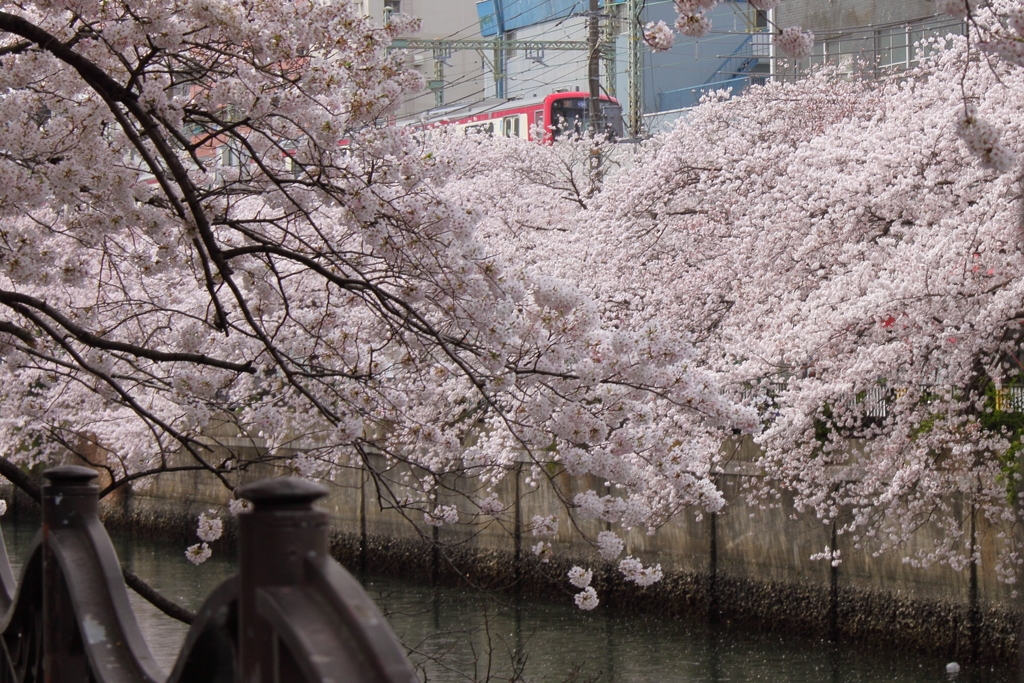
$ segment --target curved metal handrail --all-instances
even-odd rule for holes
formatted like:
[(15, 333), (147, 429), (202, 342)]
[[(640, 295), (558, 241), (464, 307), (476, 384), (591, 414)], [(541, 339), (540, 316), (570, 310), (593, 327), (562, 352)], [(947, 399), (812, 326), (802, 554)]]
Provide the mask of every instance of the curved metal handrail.
[[(47, 553), (51, 553), (59, 568), (59, 580), (44, 583), (44, 628), (48, 631), (56, 629), (68, 633), (76, 629), (88, 660), (75, 665), (75, 672), (86, 665), (104, 683), (165, 683), (166, 674), (157, 663), (142, 635), (134, 612), (131, 607), (117, 557), (110, 540), (98, 519), (94, 516), (84, 520), (80, 526), (44, 529), (43, 564), (47, 564)], [(66, 651), (44, 658), (44, 668), (50, 663), (63, 667), (68, 665)], [(61, 600), (56, 610), (47, 609), (47, 602)], [(48, 591), (59, 591), (61, 595), (48, 595)], [(44, 567), (44, 582), (50, 573)], [(72, 614), (74, 623), (68, 623)]]
[(255, 504), (254, 510), (239, 517), (240, 569), (209, 595), (194, 619), (170, 676), (159, 667), (138, 627), (114, 548), (97, 515), (98, 493), (93, 470), (68, 466), (45, 471), (49, 484), (43, 487), (43, 528), (33, 541), (18, 584), (14, 580), (1, 533), (0, 544), (0, 683), (87, 683), (216, 683), (273, 681), (407, 683), (417, 680), (389, 626), (358, 582), (327, 553), (327, 514), (313, 508), (311, 503), (326, 494), (324, 487), (294, 479), (267, 480), (244, 487), (238, 493)]
[[(414, 683), (419, 680), (404, 666), (404, 657), (385, 621), (351, 575), (335, 563), (322, 563), (307, 560), (307, 570), (312, 581), (300, 586), (280, 586), (260, 589), (257, 595), (258, 612), (274, 627), (295, 657), (294, 661), (306, 681), (345, 681), (360, 680), (374, 683), (392, 681)], [(359, 588), (358, 592), (351, 590), (353, 585)]]
[(235, 659), (238, 648), (237, 610), (239, 590), (239, 578), (237, 574), (223, 581), (208, 597), (196, 615), (185, 639), (175, 665), (168, 679), (168, 683), (226, 683), (235, 680)]

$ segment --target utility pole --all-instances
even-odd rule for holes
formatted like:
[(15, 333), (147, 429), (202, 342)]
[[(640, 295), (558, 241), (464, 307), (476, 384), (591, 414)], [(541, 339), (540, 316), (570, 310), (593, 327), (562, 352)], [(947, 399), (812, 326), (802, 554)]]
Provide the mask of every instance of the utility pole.
[(590, 0), (588, 16), (588, 45), (589, 55), (588, 68), (589, 90), (589, 113), (590, 127), (595, 136), (603, 131), (602, 113), (600, 103), (600, 68), (601, 56), (600, 23), (598, 0)]
[(605, 77), (605, 93), (611, 97), (617, 98), (616, 67), (616, 37), (619, 31), (621, 15), (619, 5), (605, 7), (608, 13), (601, 44), (601, 55)]
[(627, 52), (628, 102), (627, 134), (629, 138), (638, 139), (641, 133), (642, 115), (642, 58), (643, 38), (640, 11), (640, 0), (629, 0), (627, 13), (629, 24)]
[[(493, 53), (493, 57), (495, 88), (495, 95), (499, 98), (506, 98), (506, 52), (496, 48)], [(494, 5), (496, 12), (498, 39), (502, 41), (506, 40), (506, 31), (504, 7), (504, 0), (495, 0)]]
[(600, 66), (602, 49), (600, 31), (600, 17), (598, 4), (599, 0), (590, 0), (588, 16), (589, 20), (588, 43), (589, 56), (588, 65), (589, 92), (588, 105), (588, 112), (591, 132), (594, 137), (595, 146), (591, 150), (589, 161), (592, 186), (591, 192), (601, 184), (603, 159), (600, 148), (596, 144), (598, 137), (604, 133), (603, 118), (600, 97)]
[(445, 79), (444, 70), (445, 62), (442, 58), (435, 61), (434, 70), (434, 80), (429, 84), (435, 95), (435, 107), (440, 107), (444, 105), (444, 83)]

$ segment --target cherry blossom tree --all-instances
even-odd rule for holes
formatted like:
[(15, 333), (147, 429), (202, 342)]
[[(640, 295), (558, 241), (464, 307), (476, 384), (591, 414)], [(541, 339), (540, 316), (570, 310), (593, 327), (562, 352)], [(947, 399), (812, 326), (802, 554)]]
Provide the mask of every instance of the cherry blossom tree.
[[(455, 137), (439, 145), (457, 171), (441, 190), (465, 206), (493, 202), (478, 228), (492, 246), (521, 254), (526, 266), (590, 287), (599, 316), (620, 329), (666, 327), (693, 347), (692, 363), (716, 372), (727, 393), (750, 402), (761, 414), (761, 476), (751, 479), (749, 494), (763, 505), (773, 505), (783, 488), (794, 493), (797, 510), (815, 514), (873, 552), (903, 552), (916, 527), (934, 521), (943, 533), (937, 546), (905, 557), (917, 565), (943, 561), (960, 568), (977, 556), (965, 516), (981, 515), (1001, 533), (999, 570), (1007, 581), (1015, 580), (1019, 541), (1013, 535), (1022, 426), (1008, 404), (1020, 370), (1020, 215), (1016, 161), (1020, 75), (1010, 64), (979, 62), (967, 39), (934, 40), (922, 48), (932, 56), (917, 70), (884, 78), (847, 76), (825, 69), (800, 82), (753, 88), (745, 97), (712, 96), (670, 134), (650, 140), (637, 158), (609, 176), (598, 192), (585, 183), (586, 138), (546, 148), (510, 140), (488, 145)], [(723, 466), (714, 435), (676, 460), (681, 472), (713, 482)], [(586, 491), (570, 502), (575, 516), (620, 522), (629, 499)], [(605, 559), (620, 559), (621, 539), (613, 534), (594, 540)], [(660, 568), (635, 567), (628, 557), (619, 568), (628, 579), (660, 575)], [(573, 471), (572, 447), (555, 449), (554, 458)], [(839, 563), (834, 549), (824, 549), (817, 557)], [(720, 510), (718, 503), (695, 508), (697, 513)], [(965, 117), (964, 92), (975, 95)], [(534, 550), (544, 557), (550, 550), (541, 540)]]
[[(588, 227), (574, 237), (578, 277), (597, 283), (596, 297), (628, 326), (655, 320), (680, 330), (735, 394), (749, 397), (762, 413), (760, 476), (751, 479), (749, 494), (769, 506), (782, 488), (793, 492), (798, 510), (815, 514), (873, 552), (902, 549), (922, 522), (935, 522), (943, 532), (935, 546), (906, 556), (915, 565), (943, 561), (959, 568), (978, 556), (966, 518), (981, 515), (1001, 533), (999, 572), (1013, 582), (1019, 558), (1019, 539), (1014, 538), (1023, 424), (1009, 403), (1021, 381), (1022, 247), (1019, 169), (1014, 152), (1024, 144), (1018, 118), (1024, 86), (1020, 69), (1006, 62), (979, 62), (965, 38), (929, 43), (932, 55), (919, 69), (877, 81), (822, 71), (794, 84), (773, 83), (736, 98), (713, 96), (668, 135), (651, 141), (634, 166), (611, 178), (575, 223)], [(981, 121), (1001, 135), (983, 150), (968, 129)], [(971, 122), (964, 119), (964, 93), (971, 93)], [(596, 275), (618, 267), (619, 278)], [(829, 548), (818, 556), (838, 561)]]
[[(1000, 577), (1013, 584), (1020, 569), (1021, 400), (1022, 248), (1019, 150), (1024, 148), (1018, 119), (1024, 87), (1017, 50), (1024, 42), (1021, 2), (995, 2), (964, 5), (973, 30), (965, 37), (932, 40), (919, 47), (927, 57), (918, 69), (877, 79), (871, 69), (852, 76), (824, 69), (795, 84), (772, 83), (735, 99), (719, 93), (691, 112), (673, 133), (650, 140), (641, 154), (593, 195), (579, 192), (557, 148), (530, 153), (550, 158), (531, 167), (515, 144), (499, 164), (481, 162), (459, 190), (509, 192), (482, 224), (495, 235), (509, 232), (537, 267), (590, 287), (602, 317), (627, 330), (650, 323), (669, 327), (694, 347), (693, 363), (715, 371), (733, 397), (746, 397), (761, 413), (759, 476), (751, 478), (747, 493), (763, 506), (775, 505), (781, 490), (792, 492), (797, 511), (816, 515), (865, 552), (898, 552), (914, 566), (943, 562), (957, 569), (980, 560), (976, 523), (994, 529)], [(619, 501), (590, 490), (573, 500), (577, 516), (617, 520)], [(713, 478), (723, 465), (704, 443), (685, 467)], [(916, 528), (935, 523), (940, 534), (933, 547), (908, 549)], [(634, 567), (628, 558), (619, 566), (625, 577), (657, 576), (661, 568)], [(596, 540), (607, 560), (621, 557), (613, 534)], [(826, 547), (814, 557), (839, 564), (838, 550)], [(571, 585), (587, 589), (581, 569), (570, 574)], [(510, 199), (529, 187), (533, 204)], [(577, 603), (591, 606), (589, 594), (579, 593)]]
[[(22, 468), (72, 457), (108, 471), (106, 493), (164, 471), (205, 469), (232, 489), (237, 471), (268, 463), (305, 476), (328, 476), (339, 467), (364, 468), (376, 481), (382, 502), (429, 526), (502, 516), (507, 506), (492, 490), (506, 473), (526, 464), (531, 482), (544, 483), (553, 462), (573, 477), (599, 476), (615, 495), (588, 490), (563, 503), (570, 516), (653, 530), (683, 510), (716, 511), (725, 503), (715, 484), (723, 437), (761, 431), (763, 477), (752, 492), (767, 503), (778, 487), (792, 488), (798, 503), (861, 539), (880, 534), (897, 546), (922, 519), (938, 517), (947, 530), (945, 544), (913, 561), (963, 563), (962, 522), (946, 502), (955, 493), (994, 522), (1011, 521), (1021, 435), (1000, 406), (1003, 388), (1016, 381), (1021, 265), (1015, 157), (1020, 74), (1006, 61), (980, 69), (959, 43), (907, 77), (870, 85), (824, 72), (796, 84), (773, 84), (737, 99), (712, 98), (672, 134), (648, 142), (639, 158), (594, 184), (588, 160), (607, 143), (583, 135), (554, 146), (445, 134), (422, 137), (381, 123), (419, 81), (387, 47), (413, 23), (400, 15), (381, 28), (356, 15), (353, 3), (61, 2), (6, 4), (0, 12), (0, 215), (0, 472), (28, 488)], [(593, 539), (598, 553), (640, 586), (658, 580), (662, 570), (621, 556), (623, 540), (611, 529)], [(204, 514), (189, 558), (201, 562), (222, 527)], [(581, 608), (599, 602), (584, 567), (569, 576)], [(537, 516), (531, 526), (542, 559), (559, 520)], [(217, 441), (225, 426), (252, 446), (245, 457)], [(456, 503), (447, 498), (455, 474), (474, 480)], [(1017, 549), (1008, 538), (1003, 559), (1011, 565)]]
[[(419, 141), (405, 129), (379, 125), (420, 80), (387, 51), (393, 36), (410, 30), (415, 22), (399, 16), (382, 28), (357, 15), (354, 3), (313, 0), (298, 4), (209, 0), (7, 3), (0, 11), (0, 216), (0, 470), (30, 491), (22, 468), (71, 458), (107, 471), (104, 494), (162, 472), (205, 469), (232, 489), (237, 471), (267, 463), (304, 476), (329, 476), (337, 467), (366, 467), (381, 491), (381, 502), (434, 526), (503, 512), (490, 487), (524, 462), (539, 483), (553, 457), (573, 475), (597, 474), (620, 488), (622, 497), (603, 513), (627, 525), (654, 528), (686, 506), (721, 507), (721, 497), (708, 477), (712, 447), (725, 434), (756, 429), (757, 413), (722, 396), (713, 373), (700, 367), (692, 345), (652, 319), (631, 326), (605, 316), (582, 282), (555, 277), (544, 262), (522, 259), (507, 231), (497, 232), (484, 210), (492, 205), (451, 183), (459, 162), (443, 145)], [(534, 217), (544, 202), (583, 209), (595, 191), (568, 164), (569, 177), (539, 174)], [(221, 526), (204, 514), (189, 559), (202, 562)], [(478, 482), (457, 506), (437, 500), (454, 472)], [(218, 440), (226, 428), (253, 446), (245, 457)], [(535, 163), (552, 149), (533, 144), (527, 153)], [(630, 565), (631, 573), (646, 580), (658, 573)], [(579, 140), (558, 150), (590, 149), (594, 143)], [(505, 150), (478, 156), (502, 161)]]

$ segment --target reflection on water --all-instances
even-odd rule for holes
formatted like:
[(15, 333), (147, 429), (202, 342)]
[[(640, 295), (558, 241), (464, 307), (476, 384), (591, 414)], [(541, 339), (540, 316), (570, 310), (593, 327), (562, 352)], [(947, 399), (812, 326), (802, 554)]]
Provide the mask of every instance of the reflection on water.
[[(413, 660), (425, 668), (431, 681), (463, 681), (451, 669), (473, 673), (482, 680), (490, 659), (501, 675), (496, 680), (506, 680), (512, 663), (525, 659), (525, 680), (563, 682), (575, 671), (575, 680), (617, 683), (742, 683), (758, 681), (786, 683), (946, 683), (945, 660), (831, 645), (822, 641), (701, 624), (614, 609), (583, 614), (569, 603), (555, 604), (487, 597), (474, 592), (445, 589), (438, 591), (385, 579), (369, 578), (363, 583), (386, 612), (395, 631), (407, 646), (417, 645)], [(966, 665), (957, 683), (1010, 682), (1009, 672), (975, 671), (972, 679)], [(433, 661), (443, 655), (443, 664)]]
[[(891, 652), (830, 645), (825, 642), (721, 627), (600, 608), (588, 614), (574, 608), (569, 597), (558, 605), (449, 588), (436, 589), (380, 577), (362, 577), (363, 584), (380, 605), (423, 676), (430, 682), (508, 681), (520, 672), (524, 681), (564, 683), (744, 683), (760, 681), (782, 683), (947, 683), (946, 661)], [(216, 555), (199, 568), (186, 561), (183, 547), (141, 538), (117, 538), (114, 543), (121, 560), (160, 591), (195, 611), (213, 588), (233, 571), (233, 559)], [(170, 671), (187, 627), (167, 617), (128, 590), (143, 633), (160, 665)], [(23, 552), (38, 527), (4, 517), (2, 527), (17, 577)], [(1010, 673), (965, 666), (956, 683), (1010, 683)]]
[[(118, 557), (130, 569), (163, 594), (191, 610), (197, 610), (210, 592), (223, 580), (235, 571), (233, 559), (215, 555), (200, 567), (195, 567), (185, 558), (184, 549), (171, 544), (156, 542), (143, 538), (120, 537), (113, 540)], [(143, 634), (157, 662), (168, 672), (172, 669), (189, 626), (168, 617), (130, 589), (128, 595)], [(38, 529), (38, 523), (3, 517), (1, 526), (15, 576), (20, 581), (21, 567), (24, 553)]]

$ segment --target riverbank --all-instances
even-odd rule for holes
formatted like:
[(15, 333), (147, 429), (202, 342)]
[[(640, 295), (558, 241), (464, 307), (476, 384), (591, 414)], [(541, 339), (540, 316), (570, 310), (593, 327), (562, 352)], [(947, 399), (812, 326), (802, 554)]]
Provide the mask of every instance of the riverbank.
[[(431, 683), (466, 683), (470, 680), (510, 680), (518, 670), (527, 681), (599, 681), (603, 683), (854, 683), (937, 683), (944, 680), (945, 659), (914, 655), (904, 650), (824, 643), (818, 638), (803, 638), (783, 632), (764, 632), (725, 624), (707, 625), (696, 619), (668, 618), (602, 607), (592, 612), (582, 612), (567, 601), (534, 600), (449, 586), (433, 587), (397, 578), (356, 575), (403, 642), (414, 648), (409, 660)], [(193, 611), (235, 567), (229, 553), (216, 553), (206, 564), (196, 568), (185, 560), (179, 543), (137, 535), (111, 537), (122, 564)], [(129, 598), (143, 636), (160, 667), (171, 671), (189, 627), (166, 617), (129, 591)], [(21, 566), (28, 543), (38, 530), (38, 514), (20, 518), (12, 514), (0, 519), (13, 566)], [(965, 666), (957, 683), (1009, 683), (1017, 678), (1006, 668)]]
[[(332, 515), (332, 550), (340, 562), (360, 573), (411, 578), (421, 582), (473, 586), (571, 602), (574, 590), (564, 576), (573, 564), (594, 568), (594, 585), (604, 605), (741, 624), (846, 641), (910, 648), (950, 660), (1012, 663), (1016, 658), (1018, 619), (1009, 587), (997, 581), (993, 569), (997, 538), (977, 522), (975, 532), (982, 563), (958, 573), (945, 566), (916, 570), (893, 556), (875, 557), (847, 546), (849, 541), (815, 520), (795, 519), (784, 497), (772, 511), (748, 508), (739, 492), (748, 473), (740, 457), (719, 480), (729, 502), (724, 512), (698, 521), (691, 514), (673, 521), (653, 536), (634, 531), (626, 536), (626, 551), (646, 564), (661, 563), (665, 579), (645, 589), (621, 580), (613, 565), (600, 559), (578, 530), (567, 524), (557, 496), (547, 487), (531, 488), (526, 472), (512, 473), (495, 490), (508, 507), (498, 520), (433, 527), (380, 506), (377, 490), (359, 470), (340, 471), (331, 484), (332, 494), (320, 505)], [(214, 508), (227, 520), (225, 537), (214, 544), (214, 552), (231, 552), (233, 529), (226, 506), (229, 493), (217, 479), (201, 471), (163, 474), (145, 487), (126, 488), (102, 502), (102, 517), (111, 531), (176, 539), (185, 546), (196, 542), (196, 516)], [(543, 562), (529, 551), (538, 540), (526, 530), (533, 515), (560, 514), (563, 521), (552, 541), (551, 561)], [(827, 545), (841, 550), (844, 561), (837, 566), (808, 559)], [(576, 495), (568, 476), (551, 475), (564, 500)], [(934, 532), (922, 527), (913, 543), (928, 548)], [(583, 529), (591, 538), (604, 526), (591, 521)], [(12, 507), (32, 506), (30, 501), (13, 495)]]

